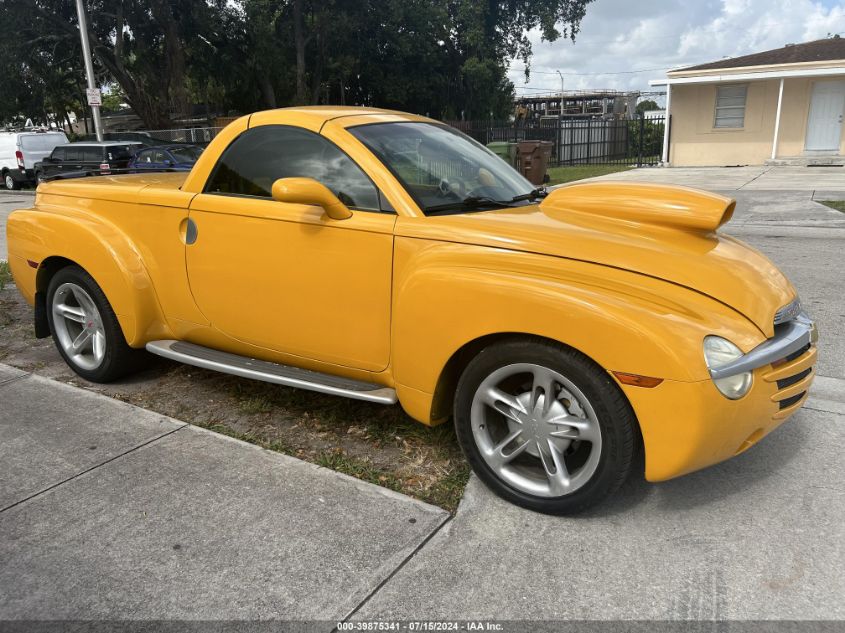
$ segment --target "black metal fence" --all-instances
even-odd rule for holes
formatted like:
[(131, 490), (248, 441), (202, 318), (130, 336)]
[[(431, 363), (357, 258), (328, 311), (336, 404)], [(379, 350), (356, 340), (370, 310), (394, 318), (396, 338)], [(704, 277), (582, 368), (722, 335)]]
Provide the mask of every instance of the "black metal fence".
[(553, 143), (552, 164), (557, 165), (597, 164), (654, 165), (661, 161), (666, 117), (638, 117), (630, 120), (573, 119), (558, 119), (550, 118), (529, 122), (491, 121), (447, 121), (448, 124), (460, 130), (485, 145), (495, 141), (519, 142), (525, 140), (541, 140)]
[[(527, 122), (499, 121), (445, 121), (450, 125), (460, 130), (485, 145), (495, 141), (519, 142), (525, 140), (541, 140), (551, 142), (553, 147), (551, 161), (553, 165), (604, 164), (634, 165), (638, 166), (658, 164), (661, 160), (666, 119), (662, 116), (619, 120), (548, 118)], [(164, 143), (176, 142), (206, 145), (223, 128), (215, 127), (167, 130), (139, 131), (129, 134), (143, 135), (153, 141)]]

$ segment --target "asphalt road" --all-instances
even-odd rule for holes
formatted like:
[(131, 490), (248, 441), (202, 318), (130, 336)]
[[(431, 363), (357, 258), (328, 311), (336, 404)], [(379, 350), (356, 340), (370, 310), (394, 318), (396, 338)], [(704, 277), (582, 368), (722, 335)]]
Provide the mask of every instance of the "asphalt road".
[(33, 204), (34, 198), (31, 192), (2, 192), (0, 195), (0, 261), (7, 259), (6, 222), (9, 214), (15, 209), (28, 207)]

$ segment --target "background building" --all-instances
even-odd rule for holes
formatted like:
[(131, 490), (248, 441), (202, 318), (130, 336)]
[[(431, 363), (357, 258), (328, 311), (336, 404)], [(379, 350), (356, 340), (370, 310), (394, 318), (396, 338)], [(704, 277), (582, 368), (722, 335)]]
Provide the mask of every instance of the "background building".
[(667, 112), (671, 118), (664, 150), (664, 161), (674, 166), (712, 166), (764, 164), (772, 161), (783, 164), (845, 164), (845, 141), (842, 122), (845, 111), (845, 39), (836, 37), (786, 46), (782, 48), (672, 71), (664, 79), (650, 81), (651, 85), (667, 87)]

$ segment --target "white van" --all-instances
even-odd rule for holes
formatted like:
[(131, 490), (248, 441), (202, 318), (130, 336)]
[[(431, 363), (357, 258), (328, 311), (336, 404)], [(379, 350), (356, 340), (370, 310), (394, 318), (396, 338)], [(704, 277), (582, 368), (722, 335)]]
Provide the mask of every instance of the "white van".
[(68, 143), (66, 135), (60, 131), (50, 131), (48, 132), (0, 132), (0, 177), (5, 188), (11, 190), (17, 190), (24, 184), (30, 184), (35, 183), (34, 164), (50, 154), (57, 145)]

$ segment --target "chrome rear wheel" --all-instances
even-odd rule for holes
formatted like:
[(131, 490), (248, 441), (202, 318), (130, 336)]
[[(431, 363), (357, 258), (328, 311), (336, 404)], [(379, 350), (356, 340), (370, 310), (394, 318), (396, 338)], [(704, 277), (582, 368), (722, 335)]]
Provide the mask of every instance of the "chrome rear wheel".
[(83, 378), (92, 382), (110, 382), (138, 369), (144, 364), (145, 352), (129, 347), (113, 309), (101, 288), (86, 271), (75, 265), (69, 265), (55, 272), (48, 284), (46, 295), (46, 314), (52, 336), (59, 352), (71, 369)]
[(66, 357), (74, 364), (84, 370), (94, 370), (102, 364), (106, 351), (106, 337), (101, 314), (95, 302), (85, 289), (75, 283), (67, 282), (60, 285), (53, 295), (52, 310), (54, 334)]

